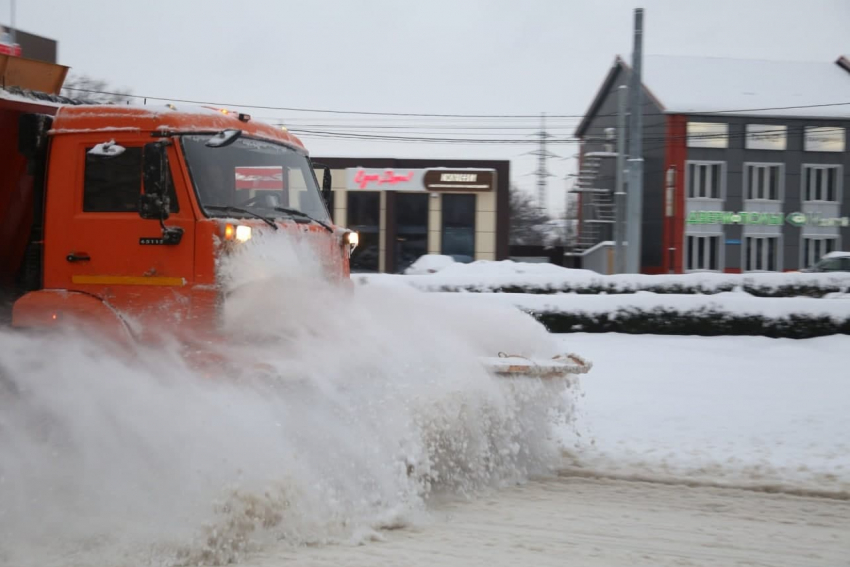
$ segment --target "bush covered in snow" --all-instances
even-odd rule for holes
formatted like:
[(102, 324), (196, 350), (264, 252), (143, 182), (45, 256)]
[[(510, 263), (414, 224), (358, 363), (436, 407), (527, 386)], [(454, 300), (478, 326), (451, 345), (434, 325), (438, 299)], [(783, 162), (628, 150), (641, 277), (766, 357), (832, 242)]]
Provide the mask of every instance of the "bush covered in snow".
[(840, 321), (827, 315), (795, 314), (774, 318), (760, 314), (741, 314), (728, 312), (714, 308), (701, 308), (689, 311), (681, 311), (671, 308), (657, 307), (650, 310), (635, 308), (623, 308), (610, 312), (593, 313), (583, 312), (529, 312), (552, 333), (568, 333), (573, 332), (711, 336), (744, 335), (801, 339), (840, 334), (850, 334), (850, 317)]
[(396, 279), (423, 291), (440, 292), (482, 292), (538, 294), (576, 293), (581, 294), (626, 294), (645, 291), (661, 294), (712, 294), (740, 290), (758, 297), (823, 297), (827, 294), (850, 291), (850, 273), (753, 273), (743, 274), (697, 273), (666, 275), (650, 275), (636, 274), (604, 275), (588, 270), (565, 268), (547, 263), (527, 263), (508, 260), (498, 261), (479, 260), (468, 264), (455, 263), (444, 266), (436, 273), (422, 276), (414, 275), (400, 276), (381, 274), (359, 280), (364, 283), (371, 280)]

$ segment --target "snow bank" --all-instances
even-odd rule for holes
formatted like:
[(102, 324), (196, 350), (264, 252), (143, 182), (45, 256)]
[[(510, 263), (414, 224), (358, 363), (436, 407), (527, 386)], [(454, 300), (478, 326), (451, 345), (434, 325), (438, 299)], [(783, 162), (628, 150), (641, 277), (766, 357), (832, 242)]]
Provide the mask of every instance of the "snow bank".
[(408, 276), (384, 274), (365, 275), (355, 274), (351, 278), (360, 283), (405, 284), (426, 291), (494, 291), (510, 287), (522, 287), (539, 294), (593, 288), (598, 288), (614, 293), (625, 293), (641, 290), (674, 290), (684, 288), (696, 288), (703, 293), (713, 293), (731, 289), (737, 286), (766, 290), (776, 290), (781, 287), (802, 286), (839, 289), (843, 288), (850, 289), (850, 273), (749, 273), (745, 274), (695, 273), (668, 275), (625, 274), (604, 275), (588, 270), (565, 268), (546, 263), (525, 263), (508, 260), (498, 261), (479, 260), (468, 264), (454, 264), (446, 267), (438, 273), (420, 276)]
[(592, 373), (581, 379), (582, 395), (577, 406), (576, 430), (563, 430), (578, 468), (628, 477), (664, 480), (672, 478), (770, 490), (778, 486), (793, 493), (793, 488), (847, 493), (850, 488), (850, 413), (846, 410), (850, 394), (847, 366), (850, 336), (833, 336), (805, 340), (771, 339), (760, 337), (665, 337), (654, 335), (576, 334), (562, 338), (571, 350), (595, 360)]
[(831, 299), (820, 299), (804, 297), (780, 298), (769, 298), (755, 297), (744, 292), (723, 292), (711, 295), (690, 295), (660, 294), (640, 291), (632, 294), (604, 294), (596, 295), (580, 294), (534, 295), (530, 294), (498, 293), (466, 294), (467, 301), (475, 301), (508, 303), (527, 311), (554, 313), (576, 312), (581, 313), (611, 313), (623, 310), (652, 311), (658, 309), (674, 310), (683, 313), (701, 310), (714, 310), (742, 316), (757, 315), (775, 319), (796, 315), (822, 316), (831, 318), (835, 321), (844, 321), (850, 318), (850, 300), (846, 300), (844, 294)]

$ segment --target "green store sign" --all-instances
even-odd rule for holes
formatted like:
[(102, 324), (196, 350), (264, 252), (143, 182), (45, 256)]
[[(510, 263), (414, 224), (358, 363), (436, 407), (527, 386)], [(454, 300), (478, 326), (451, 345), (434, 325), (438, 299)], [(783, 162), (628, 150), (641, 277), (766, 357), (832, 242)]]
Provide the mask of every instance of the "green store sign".
[(834, 218), (824, 217), (818, 213), (808, 213), (794, 212), (786, 215), (782, 213), (715, 211), (693, 211), (688, 214), (686, 221), (688, 225), (745, 225), (780, 226), (786, 223), (794, 227), (811, 226), (834, 227), (850, 227), (850, 217), (840, 217)]

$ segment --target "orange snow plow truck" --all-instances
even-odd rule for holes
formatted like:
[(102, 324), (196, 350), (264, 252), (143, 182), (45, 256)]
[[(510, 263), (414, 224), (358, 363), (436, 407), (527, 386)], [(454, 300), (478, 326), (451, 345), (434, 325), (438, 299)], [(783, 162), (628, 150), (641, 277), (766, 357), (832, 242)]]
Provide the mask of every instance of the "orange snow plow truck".
[[(0, 317), (18, 329), (50, 329), (71, 320), (132, 344), (156, 333), (157, 326), (168, 320), (170, 331), (190, 320), (193, 334), (202, 328), (215, 333), (221, 296), (216, 280), (216, 260), (230, 248), (240, 246), (261, 231), (275, 231), (312, 243), (330, 278), (349, 281), (349, 253), (357, 244), (357, 234), (333, 223), (327, 210), (331, 184), (330, 170), (312, 162), (302, 142), (282, 128), (257, 122), (246, 114), (218, 108), (162, 105), (85, 104), (59, 95), (68, 67), (0, 55), (1, 88), (0, 94)], [(535, 368), (535, 374), (584, 372), (588, 366), (578, 358), (563, 358)], [(494, 356), (489, 365), (498, 375), (529, 371), (529, 360)], [(314, 170), (324, 168), (321, 185)]]

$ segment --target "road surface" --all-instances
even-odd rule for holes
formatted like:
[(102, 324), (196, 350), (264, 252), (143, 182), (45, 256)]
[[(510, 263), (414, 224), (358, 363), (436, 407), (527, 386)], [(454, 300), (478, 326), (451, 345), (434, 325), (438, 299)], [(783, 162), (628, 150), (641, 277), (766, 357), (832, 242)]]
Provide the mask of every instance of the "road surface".
[(680, 566), (837, 567), (850, 566), (850, 502), (843, 497), (828, 498), (766, 493), (746, 490), (567, 476), (552, 480), (532, 482), (468, 502), (444, 503), (434, 508), (427, 524), (380, 533), (382, 539), (355, 546), (339, 545), (292, 549), (269, 549), (247, 562), (253, 567), (304, 566), (474, 566), (574, 566), (591, 567)]

